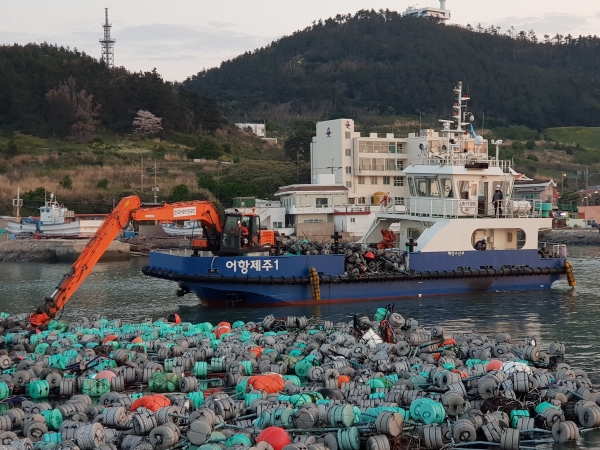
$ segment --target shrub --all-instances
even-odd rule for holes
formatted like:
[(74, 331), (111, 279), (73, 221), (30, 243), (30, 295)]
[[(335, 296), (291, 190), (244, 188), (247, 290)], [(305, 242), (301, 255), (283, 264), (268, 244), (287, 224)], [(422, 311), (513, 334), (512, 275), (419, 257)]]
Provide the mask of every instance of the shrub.
[(72, 184), (73, 186), (72, 180), (69, 175), (66, 175), (59, 183), (60, 186), (66, 189), (72, 189)]
[(96, 186), (97, 186), (97, 188), (105, 190), (108, 188), (109, 180), (106, 178), (104, 178), (98, 182)]
[(522, 142), (518, 141), (514, 141), (512, 144), (512, 148), (515, 150), (523, 150), (524, 148), (524, 146)]
[(525, 147), (529, 150), (533, 150), (535, 148), (535, 144), (536, 145), (534, 140), (531, 139), (526, 142)]

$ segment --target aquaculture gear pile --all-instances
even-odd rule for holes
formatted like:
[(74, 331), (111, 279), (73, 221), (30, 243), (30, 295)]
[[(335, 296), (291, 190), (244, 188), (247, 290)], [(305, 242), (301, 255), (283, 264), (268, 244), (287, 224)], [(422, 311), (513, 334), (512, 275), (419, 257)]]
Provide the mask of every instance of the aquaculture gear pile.
[[(353, 277), (358, 277), (366, 273), (374, 274), (397, 273), (406, 273), (406, 252), (395, 249), (379, 249), (376, 244), (370, 245), (353, 243), (355, 244), (340, 244), (338, 252), (345, 254), (345, 275)], [(311, 242), (306, 239), (296, 240), (290, 237), (285, 237), (281, 239), (280, 253), (287, 255), (323, 255), (336, 253), (335, 244), (314, 242)]]
[(378, 309), (373, 320), (365, 316), (346, 323), (310, 320), (305, 317), (266, 317), (259, 322), (209, 323), (169, 323), (164, 319), (133, 324), (94, 316), (80, 318), (75, 322), (52, 321), (46, 331), (26, 331), (27, 316), (3, 315), (0, 363), (0, 449), (91, 449), (162, 450), (198, 446), (202, 450), (354, 450), (429, 449), (498, 446), (502, 449), (528, 448), (555, 442), (577, 441), (581, 432), (600, 426), (600, 396), (583, 370), (574, 369), (564, 362), (565, 345), (555, 342), (543, 346), (535, 337), (515, 343), (507, 332), (490, 337), (477, 333), (448, 335), (440, 325), (427, 330), (414, 319), (406, 319), (389, 307)]

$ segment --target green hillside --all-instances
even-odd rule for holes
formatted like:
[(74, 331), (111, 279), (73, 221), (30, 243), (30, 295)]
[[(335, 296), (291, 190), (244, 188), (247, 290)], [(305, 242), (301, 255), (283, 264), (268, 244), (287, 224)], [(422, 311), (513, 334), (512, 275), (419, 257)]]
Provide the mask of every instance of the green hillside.
[(280, 123), (291, 123), (299, 117), (319, 119), (345, 116), (360, 120), (374, 116), (399, 115), (418, 116), (421, 112), (437, 121), (439, 115), (449, 115), (453, 97), (452, 88), (462, 79), (473, 100), (471, 106), (479, 119), (485, 114), (487, 127), (523, 125), (536, 129), (570, 126), (594, 126), (600, 123), (600, 39), (593, 37), (556, 36), (539, 38), (526, 33), (517, 33), (513, 37), (499, 34), (496, 28), (473, 30), (456, 26), (438, 25), (426, 19), (403, 17), (392, 11), (360, 11), (354, 15), (338, 16), (319, 22), (276, 41), (268, 46), (223, 62), (220, 67), (200, 72), (183, 83), (187, 90), (216, 97), (229, 117), (265, 119)]
[(564, 127), (562, 128), (555, 128), (544, 130), (543, 133), (546, 139), (561, 143), (593, 149), (600, 150), (600, 127)]

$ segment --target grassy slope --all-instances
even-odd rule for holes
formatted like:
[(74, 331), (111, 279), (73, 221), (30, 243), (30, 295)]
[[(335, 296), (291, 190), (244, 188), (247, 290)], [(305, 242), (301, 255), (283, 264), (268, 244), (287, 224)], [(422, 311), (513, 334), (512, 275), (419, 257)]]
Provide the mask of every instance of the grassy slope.
[(600, 127), (564, 127), (562, 128), (553, 128), (544, 130), (542, 134), (553, 141), (574, 145), (578, 144), (582, 147), (590, 149), (600, 149)]
[[(160, 187), (159, 200), (168, 200), (175, 185), (184, 184), (200, 198), (215, 199), (211, 192), (197, 188), (197, 176), (201, 173), (208, 173), (217, 178), (230, 170), (232, 166), (218, 164), (214, 161), (195, 163), (186, 156), (191, 147), (180, 143), (157, 140), (133, 140), (109, 134), (101, 135), (93, 144), (81, 144), (55, 139), (42, 139), (32, 136), (16, 134), (10, 137), (18, 146), (19, 155), (5, 160), (0, 157), (0, 214), (12, 214), (11, 199), (15, 197), (18, 186), (23, 193), (43, 186), (50, 192), (55, 192), (60, 200), (79, 213), (96, 212), (108, 212), (114, 199), (133, 194), (140, 195), (146, 202), (152, 199), (150, 188), (154, 183), (152, 168), (156, 158), (158, 168), (157, 183)], [(238, 161), (233, 166), (244, 165), (244, 161), (251, 160), (265, 161), (287, 167), (290, 163), (283, 163), (283, 149), (267, 144), (258, 138), (231, 129), (218, 131), (214, 138), (218, 143), (227, 147), (226, 159)], [(62, 188), (59, 183), (67, 175), (72, 179), (72, 189)], [(28, 205), (25, 214), (33, 214), (40, 205)], [(6, 148), (9, 137), (4, 136), (0, 138), (0, 148)], [(145, 161), (144, 191), (142, 193), (142, 157)], [(97, 186), (102, 179), (108, 179), (108, 186), (105, 190)]]

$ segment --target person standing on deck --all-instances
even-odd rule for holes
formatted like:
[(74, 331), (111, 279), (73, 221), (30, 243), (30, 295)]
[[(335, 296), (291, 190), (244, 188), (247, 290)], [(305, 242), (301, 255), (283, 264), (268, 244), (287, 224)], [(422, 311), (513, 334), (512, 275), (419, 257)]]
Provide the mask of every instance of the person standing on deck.
[(503, 213), (502, 208), (503, 194), (501, 190), (501, 186), (497, 185), (492, 199), (495, 209), (496, 218), (497, 217), (501, 217)]

